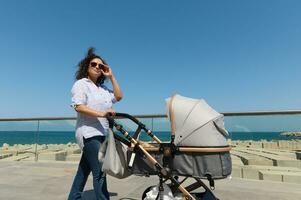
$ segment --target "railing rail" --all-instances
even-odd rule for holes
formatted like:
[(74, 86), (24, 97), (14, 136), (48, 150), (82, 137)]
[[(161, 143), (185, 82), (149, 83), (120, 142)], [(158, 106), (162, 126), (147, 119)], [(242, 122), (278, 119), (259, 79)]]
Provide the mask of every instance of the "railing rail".
[(283, 111), (256, 111), (240, 112), (227, 112), (221, 113), (225, 116), (250, 116), (267, 115), (288, 115), (301, 114), (301, 110), (285, 110)]
[[(224, 112), (220, 113), (223, 114), (225, 116), (250, 116), (269, 115), (288, 115), (301, 114), (301, 110), (286, 110), (282, 111), (256, 111), (236, 112)], [(40, 120), (38, 121), (57, 120), (76, 120), (76, 117), (36, 117), (34, 118), (0, 118), (0, 121), (35, 121)], [(149, 114), (147, 115), (133, 115), (134, 117), (139, 118), (165, 118), (168, 116), (165, 114)]]

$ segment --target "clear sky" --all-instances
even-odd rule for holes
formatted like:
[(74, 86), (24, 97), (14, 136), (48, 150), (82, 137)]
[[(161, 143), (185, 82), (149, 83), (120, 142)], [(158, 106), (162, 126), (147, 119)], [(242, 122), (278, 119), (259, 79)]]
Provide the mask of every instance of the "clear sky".
[(16, 117), (75, 116), (75, 112), (70, 107), (70, 90), (72, 86), (77, 63), (85, 56), (87, 48), (93, 45), (99, 54), (103, 56), (110, 65), (124, 93), (124, 99), (114, 106), (117, 111), (133, 114), (165, 114), (165, 98), (177, 93), (194, 98), (203, 98), (213, 107), (220, 112), (235, 111), (274, 110), (301, 109), (301, 55), (301, 0), (280, 1), (276, 0), (226, 0), (193, 0), (187, 1), (181, 0), (119, 0), (97, 0), (93, 1), (57, 0), (48, 1), (32, 0), (1, 0), (0, 5), (0, 91), (1, 97), (0, 118)]

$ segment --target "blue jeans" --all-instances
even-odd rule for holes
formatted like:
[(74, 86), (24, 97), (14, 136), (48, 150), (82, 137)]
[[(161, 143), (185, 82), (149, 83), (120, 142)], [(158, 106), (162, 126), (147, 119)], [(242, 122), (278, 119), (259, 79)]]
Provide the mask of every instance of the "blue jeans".
[(90, 138), (84, 139), (84, 146), (82, 155), (77, 172), (72, 185), (71, 190), (69, 194), (68, 200), (76, 200), (81, 199), (81, 193), (82, 193), (88, 177), (91, 171), (93, 176), (93, 186), (96, 198), (96, 200), (105, 200), (109, 199), (109, 193), (107, 189), (106, 176), (101, 170), (101, 164), (99, 163), (98, 156), (100, 145), (105, 141), (105, 136), (95, 136)]

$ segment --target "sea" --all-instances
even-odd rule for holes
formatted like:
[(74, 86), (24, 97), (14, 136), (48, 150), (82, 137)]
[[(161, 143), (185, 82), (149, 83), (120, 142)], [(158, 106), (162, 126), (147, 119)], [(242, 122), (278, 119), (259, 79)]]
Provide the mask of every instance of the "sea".
[[(74, 131), (42, 131), (38, 132), (34, 131), (0, 131), (0, 148), (5, 143), (10, 145), (19, 144), (36, 144), (34, 143), (43, 144), (59, 144), (76, 143)], [(229, 139), (236, 140), (251, 140), (256, 141), (265, 140), (269, 141), (276, 140), (290, 140), (301, 139), (300, 137), (285, 136), (281, 135), (281, 132), (229, 132)], [(160, 140), (165, 141), (170, 141), (170, 132), (166, 131), (159, 132), (153, 132)], [(151, 141), (150, 137), (146, 133), (142, 132), (140, 135), (140, 139), (144, 141)], [(130, 134), (134, 134), (131, 131)]]

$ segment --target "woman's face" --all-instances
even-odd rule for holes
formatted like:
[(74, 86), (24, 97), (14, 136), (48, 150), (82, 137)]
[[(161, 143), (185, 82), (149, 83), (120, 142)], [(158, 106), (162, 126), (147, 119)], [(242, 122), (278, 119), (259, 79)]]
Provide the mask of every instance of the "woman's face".
[(91, 60), (88, 68), (88, 76), (92, 78), (96, 78), (100, 77), (102, 73), (101, 70), (102, 67), (104, 63), (103, 63), (101, 59), (97, 58), (95, 58)]

